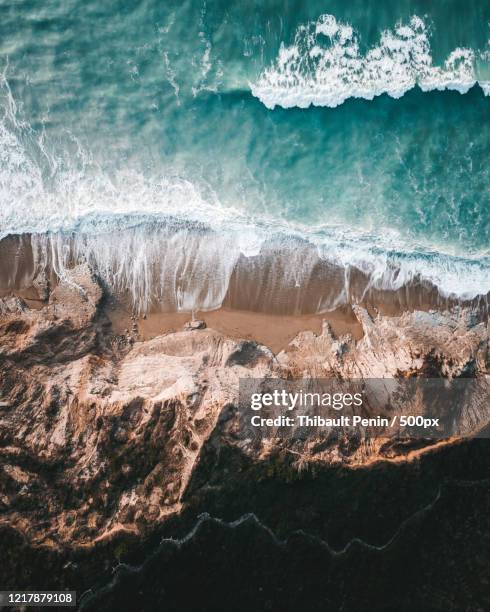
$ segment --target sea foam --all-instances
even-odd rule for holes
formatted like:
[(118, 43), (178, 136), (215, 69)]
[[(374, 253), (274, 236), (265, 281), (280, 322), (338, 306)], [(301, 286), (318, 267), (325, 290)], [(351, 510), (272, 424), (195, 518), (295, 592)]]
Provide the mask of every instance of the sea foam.
[[(156, 303), (167, 310), (217, 309), (226, 299), (233, 278), (254, 289), (262, 302), (266, 299), (272, 304), (278, 295), (294, 294), (295, 308), (324, 311), (361, 296), (352, 294), (351, 273), (360, 272), (366, 280), (362, 289), (396, 290), (418, 280), (431, 282), (444, 295), (470, 299), (490, 292), (490, 261), (487, 253), (467, 258), (409, 243), (396, 236), (373, 234), (342, 226), (308, 227), (263, 215), (251, 217), (242, 209), (225, 206), (209, 186), (175, 175), (151, 177), (130, 169), (108, 172), (99, 166), (72, 135), (70, 151), (54, 152), (43, 133), (38, 133), (20, 119), (5, 79), (3, 83), (4, 115), (0, 122), (0, 239), (13, 235), (31, 234), (36, 264), (39, 268), (51, 266), (61, 279), (73, 261), (88, 261), (108, 288), (130, 296), (137, 312), (145, 312)], [(314, 304), (307, 304), (311, 283), (318, 283), (318, 270), (326, 265), (335, 277), (324, 275)], [(350, 40), (351, 30), (346, 29), (336, 34), (340, 39)], [(338, 26), (325, 20), (322, 26), (328, 33)]]
[[(466, 48), (455, 48), (441, 66), (434, 65), (431, 53), (429, 28), (420, 17), (414, 16), (406, 23), (400, 23), (390, 30), (382, 31), (378, 44), (365, 51), (361, 50), (360, 37), (350, 25), (338, 21), (333, 15), (324, 14), (317, 21), (298, 26), (292, 45), (281, 44), (277, 58), (271, 66), (265, 69), (251, 86), (252, 94), (261, 100), (271, 110), (277, 105), (284, 108), (317, 106), (336, 107), (350, 98), (361, 98), (369, 100), (384, 93), (394, 98), (399, 98), (417, 85), (424, 91), (439, 90), (454, 90), (465, 93), (477, 83), (476, 64), (477, 55), (474, 50)], [(479, 83), (485, 95), (489, 94), (488, 80)], [(487, 55), (483, 52), (478, 58), (483, 61)]]

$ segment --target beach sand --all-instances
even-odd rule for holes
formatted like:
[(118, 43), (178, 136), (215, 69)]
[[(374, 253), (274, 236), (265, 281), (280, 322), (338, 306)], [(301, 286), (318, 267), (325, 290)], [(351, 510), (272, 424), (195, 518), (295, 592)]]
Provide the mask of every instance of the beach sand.
[[(335, 311), (316, 315), (281, 316), (247, 311), (234, 310), (226, 308), (205, 312), (196, 312), (194, 317), (205, 322), (207, 326), (231, 338), (255, 341), (268, 347), (275, 353), (281, 352), (300, 331), (311, 331), (317, 334), (321, 332), (323, 321), (327, 321), (336, 336), (351, 334), (356, 340), (362, 337), (362, 329), (350, 307), (344, 307)], [(143, 318), (132, 319), (130, 312), (119, 305), (112, 304), (106, 309), (115, 333), (122, 334), (131, 330), (135, 322), (138, 328), (138, 339), (145, 340), (171, 332), (182, 330), (186, 322), (190, 321), (192, 317), (189, 313), (152, 313)]]

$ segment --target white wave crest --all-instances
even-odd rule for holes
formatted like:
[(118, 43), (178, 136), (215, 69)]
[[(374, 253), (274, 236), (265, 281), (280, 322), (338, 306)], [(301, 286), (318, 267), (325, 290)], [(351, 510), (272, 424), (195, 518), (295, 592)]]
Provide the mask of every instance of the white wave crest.
[[(465, 93), (478, 82), (475, 68), (476, 52), (467, 48), (457, 48), (452, 51), (442, 66), (434, 66), (431, 54), (429, 29), (420, 17), (414, 15), (408, 23), (396, 25), (394, 29), (382, 31), (379, 43), (362, 54), (359, 36), (350, 25), (339, 22), (333, 15), (325, 14), (316, 21), (301, 26), (297, 29), (293, 44), (288, 46), (282, 43), (276, 61), (261, 74), (256, 82), (251, 85), (252, 94), (261, 100), (265, 106), (271, 109), (278, 105), (284, 108), (318, 106), (336, 107), (349, 98), (362, 98), (368, 100), (385, 93), (397, 99), (417, 85), (424, 91), (437, 90), (454, 90)], [(485, 95), (489, 93), (488, 81), (480, 83)]]

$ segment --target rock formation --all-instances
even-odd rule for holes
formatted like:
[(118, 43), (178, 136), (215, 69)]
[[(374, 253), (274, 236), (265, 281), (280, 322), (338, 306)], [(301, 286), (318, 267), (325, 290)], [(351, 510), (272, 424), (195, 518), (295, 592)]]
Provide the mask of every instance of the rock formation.
[(257, 343), (229, 338), (202, 326), (138, 342), (132, 334), (115, 335), (106, 314), (104, 291), (86, 265), (74, 268), (50, 293), (41, 309), (28, 308), (23, 300), (12, 296), (0, 299), (0, 532), (19, 534), (30, 549), (63, 551), (90, 549), (125, 537), (146, 538), (191, 506), (208, 508), (210, 490), (219, 497), (221, 488), (241, 486), (241, 474), (262, 464), (266, 474), (287, 465), (287, 479), (300, 470), (335, 465), (355, 469), (381, 461), (405, 461), (456, 441), (430, 441), (410, 447), (399, 447), (384, 439), (353, 446), (344, 440), (326, 444), (319, 438), (298, 443), (272, 439), (252, 441), (244, 436), (234, 415), (240, 378), (289, 377), (324, 377), (353, 378), (430, 376), (486, 378), (489, 367), (489, 327), (464, 309), (450, 313), (414, 312), (395, 317), (372, 317), (363, 307), (354, 308), (365, 334), (357, 342), (351, 336), (335, 337), (325, 322), (322, 333), (302, 332), (278, 355)]

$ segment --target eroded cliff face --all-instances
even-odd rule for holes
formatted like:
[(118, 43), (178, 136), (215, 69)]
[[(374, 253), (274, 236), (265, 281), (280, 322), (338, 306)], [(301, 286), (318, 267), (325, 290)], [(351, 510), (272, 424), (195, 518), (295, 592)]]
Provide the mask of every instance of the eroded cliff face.
[[(87, 547), (122, 533), (146, 535), (168, 518), (181, 512), (199, 477), (207, 447), (236, 450), (250, 462), (262, 462), (287, 452), (298, 469), (311, 462), (358, 467), (383, 458), (406, 461), (421, 450), (394, 449), (385, 439), (355, 446), (332, 444), (322, 447), (313, 439), (292, 451), (287, 442), (270, 440), (254, 443), (240, 435), (235, 422), (227, 417), (230, 407), (236, 404), (239, 378), (332, 376), (363, 378), (423, 375), (484, 377), (488, 370), (488, 325), (474, 321), (470, 312), (462, 310), (451, 314), (417, 312), (373, 319), (362, 307), (355, 310), (365, 335), (357, 343), (349, 336), (335, 338), (327, 324), (320, 335), (304, 331), (277, 357), (265, 346), (228, 338), (210, 329), (185, 330), (141, 342), (135, 333), (115, 336), (103, 308), (103, 291), (87, 266), (78, 266), (51, 291), (44, 307), (38, 310), (29, 309), (23, 301), (13, 296), (0, 300), (0, 522), (24, 534), (30, 544), (57, 547)], [(239, 479), (239, 470), (229, 478)]]

